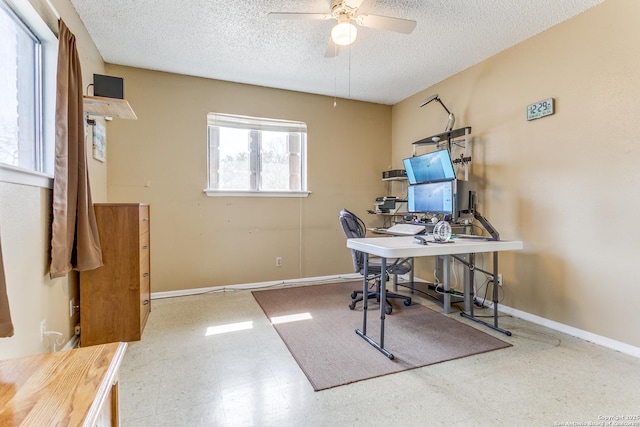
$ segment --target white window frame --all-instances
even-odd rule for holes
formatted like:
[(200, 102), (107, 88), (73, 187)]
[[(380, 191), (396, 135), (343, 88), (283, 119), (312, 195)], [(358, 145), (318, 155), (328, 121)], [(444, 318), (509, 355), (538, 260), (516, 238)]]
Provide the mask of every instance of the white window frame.
[[(208, 196), (219, 197), (223, 196), (246, 197), (307, 197), (310, 193), (307, 189), (307, 169), (306, 165), (307, 141), (307, 124), (303, 122), (253, 117), (218, 113), (207, 113), (207, 187), (203, 190)], [(212, 145), (217, 141), (215, 137), (218, 127), (227, 127), (241, 129), (254, 132), (269, 131), (281, 131), (301, 134), (300, 161), (300, 190), (277, 190), (279, 191), (257, 189), (237, 190), (226, 190), (211, 187), (212, 178), (211, 173), (213, 160), (211, 155)], [(259, 160), (256, 165), (259, 174)]]
[(4, 182), (48, 188), (53, 188), (53, 184), (55, 153), (55, 118), (58, 39), (44, 21), (27, 0), (0, 0), (11, 10), (39, 42), (41, 55), (40, 60), (40, 79), (41, 87), (39, 100), (41, 107), (39, 130), (39, 140), (33, 141), (35, 151), (37, 156), (35, 169), (27, 169), (0, 163), (0, 182)]

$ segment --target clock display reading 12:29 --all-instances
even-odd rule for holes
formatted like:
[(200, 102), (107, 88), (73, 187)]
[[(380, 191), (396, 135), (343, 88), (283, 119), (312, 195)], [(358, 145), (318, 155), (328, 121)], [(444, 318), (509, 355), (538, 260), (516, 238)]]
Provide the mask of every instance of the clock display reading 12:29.
[(527, 106), (527, 119), (528, 121), (541, 118), (550, 115), (554, 114), (554, 98), (550, 98), (536, 103), (531, 104)]

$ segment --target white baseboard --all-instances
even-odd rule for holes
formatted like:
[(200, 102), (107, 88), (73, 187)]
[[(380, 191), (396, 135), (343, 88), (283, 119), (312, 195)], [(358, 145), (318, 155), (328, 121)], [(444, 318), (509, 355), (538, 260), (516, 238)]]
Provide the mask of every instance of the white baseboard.
[[(501, 304), (498, 308), (500, 312), (576, 337), (635, 357), (640, 358), (640, 348), (567, 325), (507, 306)], [(176, 291), (156, 292), (151, 294), (151, 299), (158, 299), (225, 291), (255, 289), (289, 285), (308, 285), (341, 280), (354, 280), (361, 279), (361, 275), (357, 273), (330, 276), (323, 276), (308, 278), (253, 283), (182, 290)], [(493, 302), (479, 298), (477, 299), (491, 307)], [(402, 275), (400, 280), (409, 280), (409, 275)], [(424, 281), (418, 278), (413, 279), (417, 281)], [(69, 343), (63, 348), (66, 349)]]
[(315, 284), (325, 282), (333, 282), (343, 280), (355, 280), (363, 278), (360, 274), (356, 273), (328, 276), (321, 276), (308, 278), (283, 280), (275, 281), (240, 284), (202, 288), (160, 292), (151, 292), (151, 299), (158, 299), (185, 296), (227, 291), (238, 290), (256, 289), (297, 284), (298, 285)]
[(62, 351), (69, 350), (76, 348), (79, 346), (79, 337), (78, 335), (74, 335), (60, 350)]
[[(598, 345), (636, 357), (640, 359), (640, 348), (577, 328), (548, 319), (501, 304), (498, 307), (498, 311), (508, 315), (522, 319), (538, 325), (546, 327)], [(494, 307), (491, 301), (478, 298), (479, 301), (483, 302), (489, 307)]]

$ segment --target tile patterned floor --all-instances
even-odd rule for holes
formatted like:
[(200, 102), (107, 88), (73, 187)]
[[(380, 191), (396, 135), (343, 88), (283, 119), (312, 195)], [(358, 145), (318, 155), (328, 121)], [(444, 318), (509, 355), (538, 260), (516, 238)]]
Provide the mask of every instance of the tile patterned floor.
[[(511, 338), (474, 323), (470, 324), (513, 344), (510, 348), (381, 377), (319, 392), (315, 392), (247, 289), (153, 301), (151, 314), (141, 341), (130, 343), (121, 369), (120, 390), (121, 421), (124, 427), (165, 426), (543, 426), (553, 426), (563, 422), (599, 423), (602, 417), (617, 415), (640, 416), (640, 360), (506, 315), (500, 319), (501, 325), (514, 332)], [(238, 323), (248, 329), (207, 335), (208, 328)], [(429, 300), (421, 302), (439, 311)], [(371, 357), (383, 357), (373, 349)], [(451, 314), (460, 321), (466, 321), (456, 314)]]

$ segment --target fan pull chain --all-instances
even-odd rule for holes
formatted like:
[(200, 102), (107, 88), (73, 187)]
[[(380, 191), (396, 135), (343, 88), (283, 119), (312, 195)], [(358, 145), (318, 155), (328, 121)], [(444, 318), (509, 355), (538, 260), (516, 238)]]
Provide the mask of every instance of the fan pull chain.
[(351, 45), (349, 45), (348, 50), (349, 51), (348, 56), (348, 98), (351, 99)]
[(333, 107), (335, 108), (337, 105), (337, 45), (334, 44), (334, 100)]

